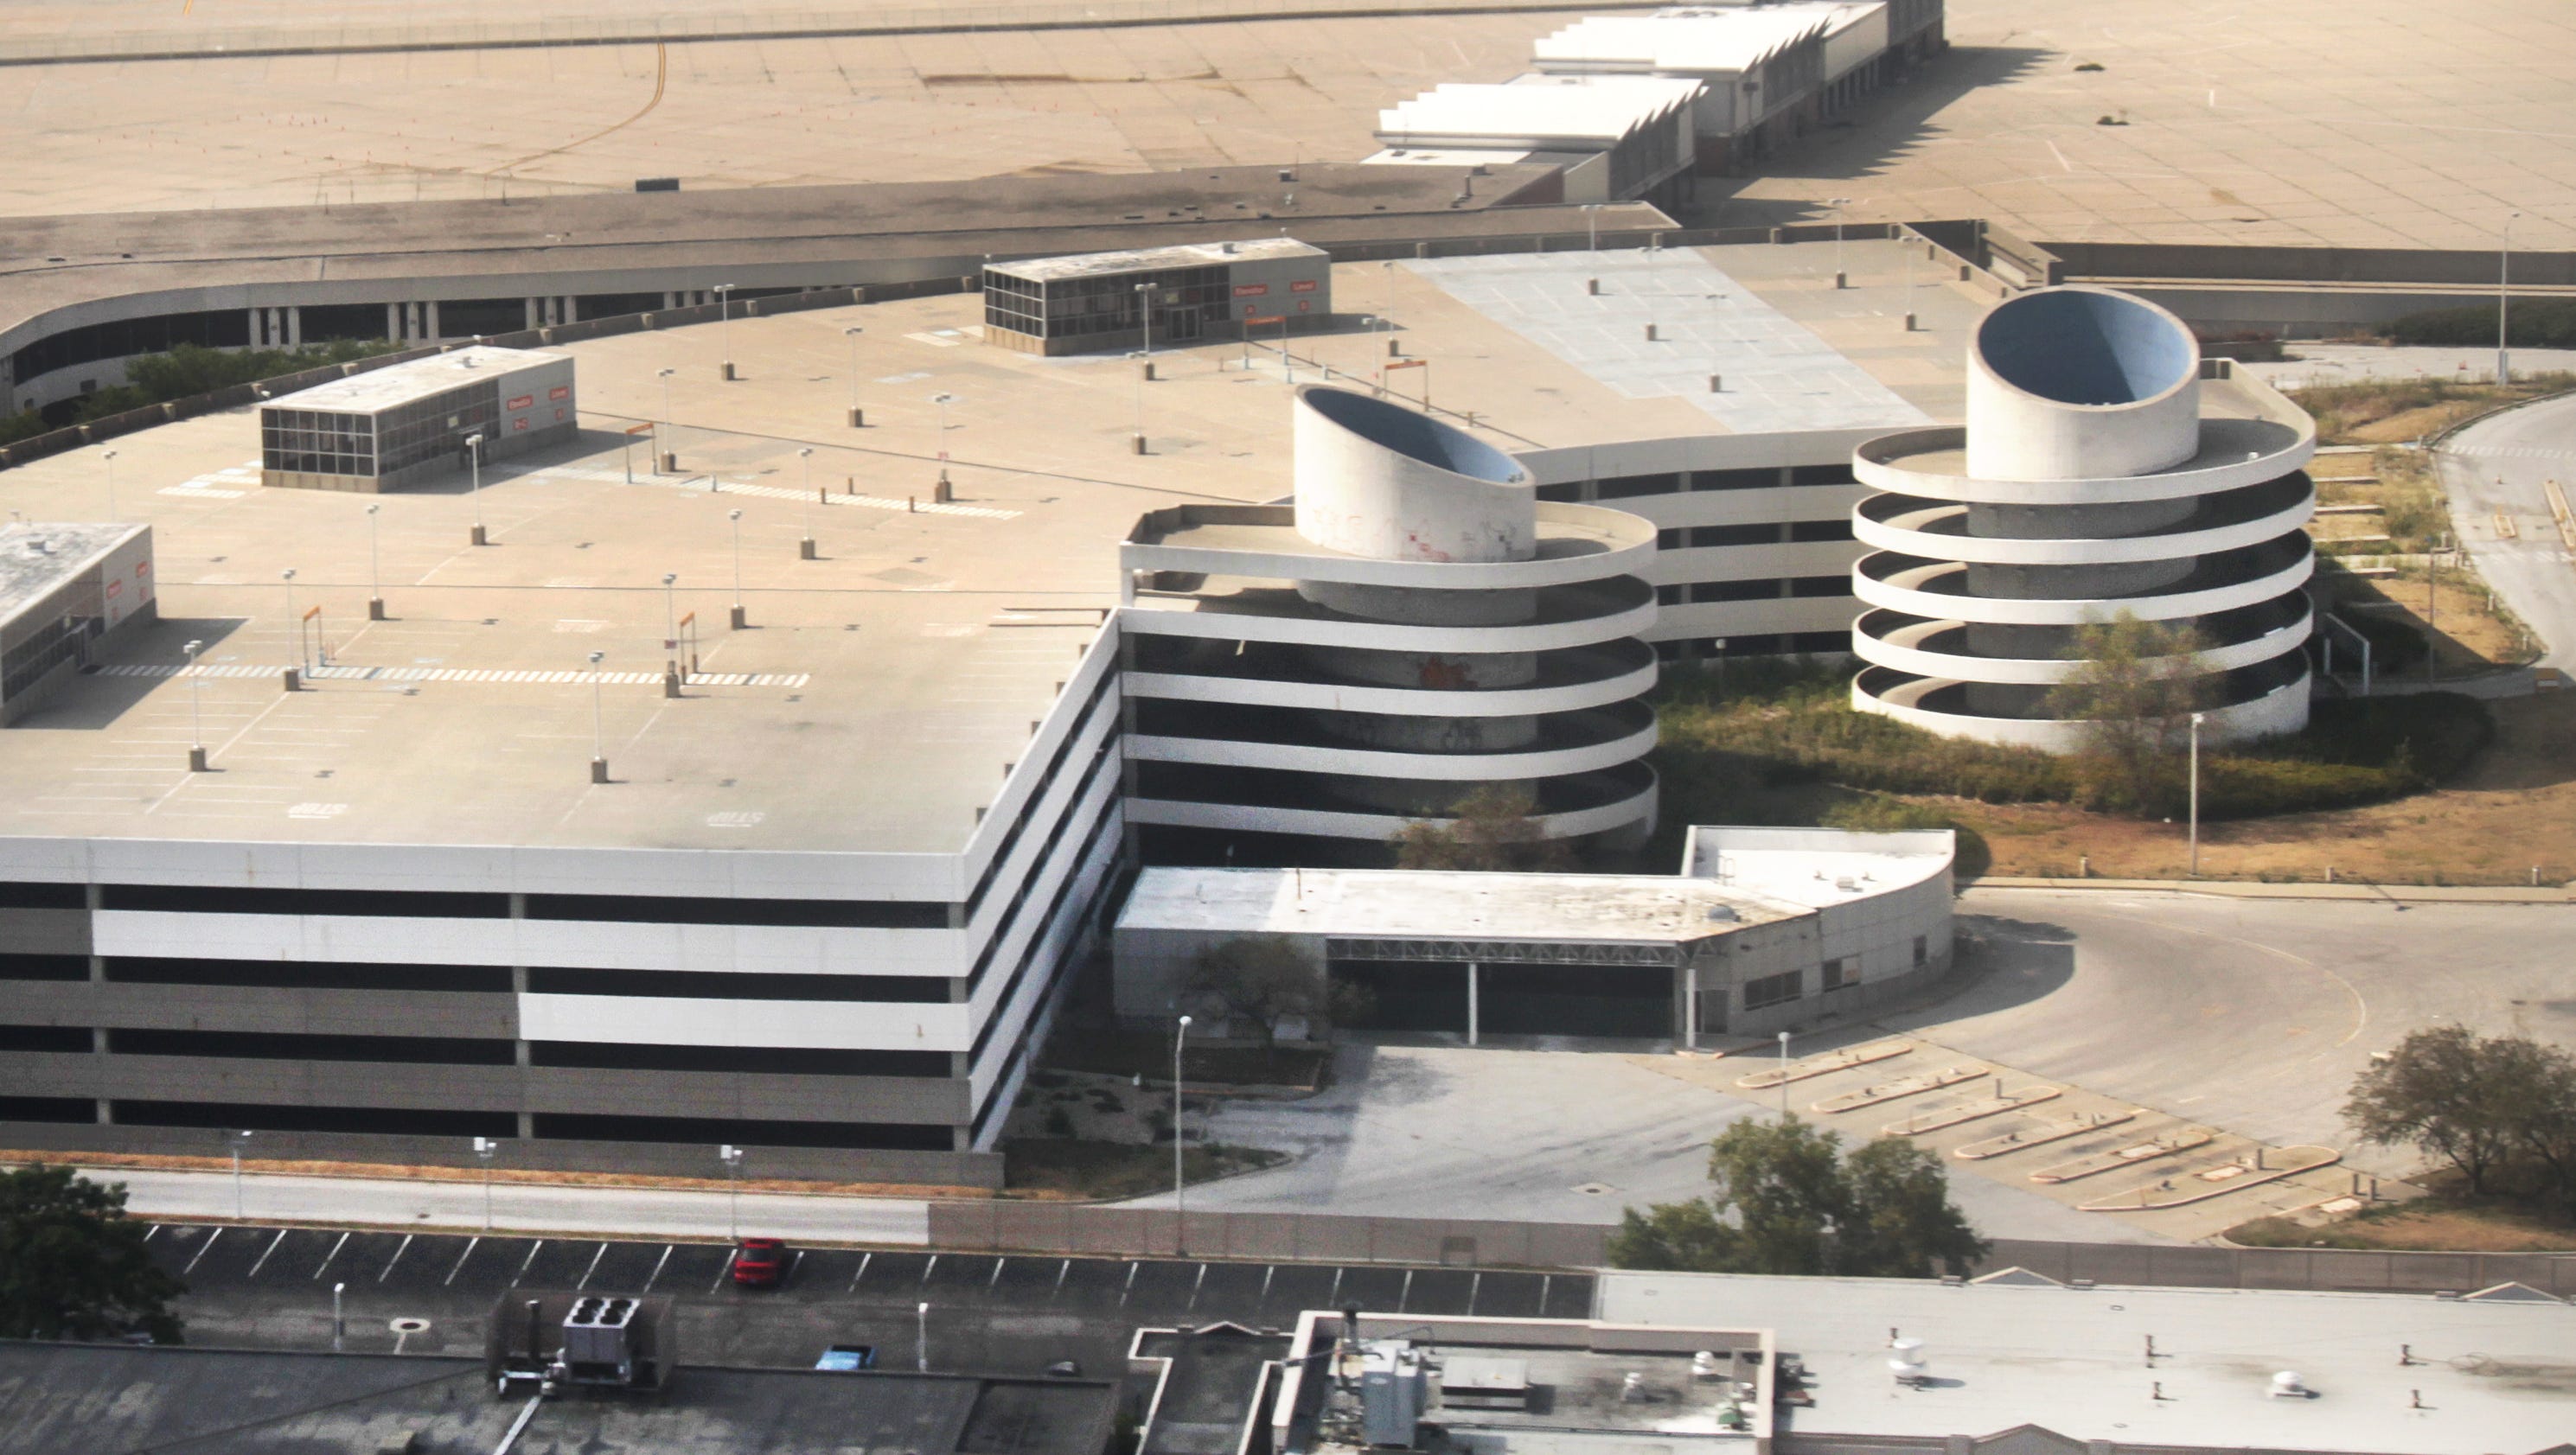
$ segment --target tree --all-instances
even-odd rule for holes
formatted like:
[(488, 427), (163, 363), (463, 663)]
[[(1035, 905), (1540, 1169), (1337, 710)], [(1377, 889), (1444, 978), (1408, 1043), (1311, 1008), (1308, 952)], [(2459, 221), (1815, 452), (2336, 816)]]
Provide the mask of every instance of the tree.
[(47, 1339), (96, 1339), (140, 1331), (158, 1342), (177, 1343), (182, 1329), (168, 1303), (185, 1291), (181, 1281), (152, 1264), (144, 1248), (144, 1230), (125, 1216), (126, 1191), (122, 1184), (95, 1184), (69, 1168), (37, 1164), (0, 1174), (0, 1337)]
[(1947, 1195), (1946, 1177), (1936, 1156), (1901, 1139), (1881, 1139), (1843, 1156), (1839, 1136), (1794, 1118), (1777, 1120), (1747, 1118), (1731, 1125), (1711, 1144), (1711, 1197), (1627, 1210), (1607, 1249), (1613, 1266), (1713, 1272), (1903, 1277), (1966, 1272), (1989, 1251)]
[(1536, 802), (1527, 790), (1510, 784), (1484, 784), (1458, 801), (1449, 820), (1427, 819), (1409, 823), (1395, 835), (1399, 869), (1507, 872), (1561, 872), (1573, 868), (1573, 854), (1562, 840), (1549, 837), (1534, 817)]
[(1248, 1019), (1259, 1029), (1266, 1062), (1275, 1056), (1276, 1021), (1285, 1016), (1314, 1014), (1323, 1001), (1322, 972), (1281, 936), (1233, 938), (1202, 950), (1181, 987), (1184, 1001), (1213, 1006), (1228, 1016)]
[(2452, 1165), (2474, 1196), (2490, 1192), (2499, 1172), (2518, 1155), (2534, 1159), (2562, 1198), (2576, 1193), (2576, 1056), (2522, 1037), (2483, 1037), (2462, 1024), (2420, 1028), (2355, 1079), (2343, 1116), (2364, 1140), (2381, 1145), (2409, 1144)]
[(2083, 795), (2093, 805), (2125, 812), (2145, 812), (2172, 798), (2175, 775), (2172, 760), (2188, 736), (2190, 715), (2210, 704), (2218, 677), (2198, 667), (2195, 657), (2209, 649), (2207, 639), (2189, 622), (2141, 621), (2124, 609), (2110, 621), (2089, 621), (2077, 627), (2070, 653), (2080, 664), (2046, 696), (2050, 715), (2082, 722), (2082, 745), (2076, 755)]

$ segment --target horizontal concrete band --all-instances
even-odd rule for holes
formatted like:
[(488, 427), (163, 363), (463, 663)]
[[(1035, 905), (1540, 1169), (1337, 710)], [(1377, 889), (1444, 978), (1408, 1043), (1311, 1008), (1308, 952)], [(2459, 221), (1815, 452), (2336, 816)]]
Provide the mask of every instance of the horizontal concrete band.
[(953, 1124), (973, 1116), (969, 1085), (963, 1078), (793, 1075), (529, 1066), (498, 1066), (81, 1053), (0, 1053), (0, 1077), (22, 1096), (191, 1102), (239, 1102), (258, 1105), (514, 1112)]
[(1656, 745), (1657, 731), (1650, 717), (1642, 728), (1595, 743), (1547, 750), (1504, 753), (1408, 753), (1335, 746), (1308, 746), (1229, 739), (1131, 735), (1126, 740), (1128, 757), (1138, 760), (1283, 770), (1345, 776), (1459, 782), (1563, 776), (1610, 769), (1644, 756)]
[[(2079, 659), (2015, 659), (1932, 651), (1895, 644), (1866, 630), (1866, 617), (1853, 633), (1852, 651), (1867, 662), (1923, 677), (1996, 684), (2054, 685), (2067, 679), (2085, 664)], [(2223, 646), (2187, 658), (2195, 671), (2220, 672), (2255, 665), (2303, 647), (2313, 622), (2305, 612), (2294, 624), (2276, 628), (2250, 640)], [(2160, 667), (2186, 659), (2158, 658), (2146, 660)], [(1953, 620), (1932, 625), (1955, 627), (1965, 624)]]
[(1966, 430), (1956, 426), (1904, 431), (1884, 436), (1855, 451), (1852, 470), (1860, 482), (1887, 493), (1953, 502), (2016, 505), (2100, 505), (2179, 499), (2259, 484), (2303, 467), (2315, 452), (2314, 424), (2301, 430), (2273, 421), (2203, 420), (2204, 451), (2184, 468), (2103, 479), (1986, 480), (1956, 472), (1963, 465)]
[(1934, 503), (1913, 497), (1888, 496), (1869, 503), (1853, 515), (1854, 538), (1874, 548), (1909, 555), (1971, 563), (2034, 565), (2074, 565), (2179, 560), (2258, 545), (2304, 527), (2314, 511), (2312, 495), (2261, 517), (2219, 526), (2131, 536), (2044, 539), (1971, 536), (1951, 531), (1909, 529), (1888, 519), (1899, 511), (1920, 511)]
[(1632, 699), (1652, 689), (1659, 674), (1651, 653), (1639, 665), (1588, 680), (1533, 687), (1474, 690), (1389, 688), (1330, 682), (1287, 681), (1261, 678), (1142, 672), (1129, 673), (1121, 684), (1129, 697), (1430, 717), (1459, 718), (1533, 715), (1600, 707)]
[[(1854, 709), (1874, 712), (1947, 737), (1966, 737), (1997, 744), (2030, 747), (2054, 753), (2070, 752), (2081, 746), (2087, 723), (2074, 720), (1996, 718), (1899, 704), (1868, 690), (1856, 676), (1851, 692)], [(2293, 730), (2305, 720), (2310, 675), (2303, 671), (2297, 680), (2250, 701), (2207, 710), (2205, 730), (2211, 741), (2243, 740)]]
[(1615, 579), (1630, 589), (1601, 593), (1600, 614), (1571, 619), (1502, 626), (1456, 627), (1407, 626), (1310, 615), (1280, 615), (1219, 610), (1158, 609), (1150, 600), (1130, 608), (1121, 616), (1125, 630), (1204, 639), (1426, 653), (1516, 653), (1581, 647), (1639, 635), (1653, 625), (1656, 609), (1651, 586), (1626, 577)]
[[(1395, 815), (1140, 798), (1129, 801), (1128, 818), (1131, 823), (1291, 834), (1385, 842), (1411, 823), (1423, 821)], [(1598, 806), (1539, 815), (1535, 819), (1550, 838), (1569, 838), (1616, 829), (1652, 820), (1658, 792), (1650, 776), (1641, 791)]]
[(1869, 556), (1853, 569), (1853, 595), (1868, 605), (1922, 617), (1999, 624), (2073, 626), (2106, 619), (2121, 611), (2143, 620), (2168, 620), (2212, 614), (2256, 605), (2304, 585), (2314, 572), (2314, 553), (2304, 550), (2292, 564), (2242, 581), (2187, 592), (2112, 598), (2072, 599), (2018, 599), (1921, 591), (1890, 585), (1871, 576), (1873, 562), (1885, 564), (1887, 557)]

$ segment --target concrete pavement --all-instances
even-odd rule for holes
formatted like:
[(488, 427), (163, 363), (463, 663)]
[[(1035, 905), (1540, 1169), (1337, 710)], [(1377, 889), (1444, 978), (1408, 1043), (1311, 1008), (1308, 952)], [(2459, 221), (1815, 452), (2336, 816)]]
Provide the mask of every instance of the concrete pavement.
[[(2545, 649), (2539, 665), (2565, 670), (2576, 666), (2576, 561), (2553, 518), (2543, 482), (2555, 479), (2565, 489), (2576, 489), (2576, 398), (2561, 398), (2505, 411), (2465, 428), (2445, 442), (2436, 457), (2458, 537), (2473, 557), (2485, 579), (2541, 640)], [(2498, 531), (2499, 514), (2514, 527), (2510, 536)], [(2517, 351), (2516, 366), (2526, 366), (2526, 351)]]

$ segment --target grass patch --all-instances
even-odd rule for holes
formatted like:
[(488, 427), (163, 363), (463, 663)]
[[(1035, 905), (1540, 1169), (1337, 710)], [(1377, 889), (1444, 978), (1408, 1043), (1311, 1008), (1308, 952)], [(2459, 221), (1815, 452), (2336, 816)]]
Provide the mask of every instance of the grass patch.
[[(1730, 664), (1727, 694), (1719, 695), (1714, 674), (1692, 666), (1668, 670), (1657, 701), (1663, 737), (1655, 758), (1665, 784), (1667, 823), (1800, 822), (1851, 828), (1958, 827), (1948, 810), (1898, 797), (1937, 796), (1992, 804), (2089, 803), (2095, 796), (2078, 759), (1945, 737), (1850, 707), (1845, 670), (1786, 661), (1749, 672)], [(2203, 819), (2252, 818), (2376, 803), (2422, 791), (2459, 774), (2494, 740), (2494, 721), (2483, 703), (2460, 694), (2427, 693), (2352, 701), (2320, 701), (2303, 733), (2202, 755)], [(2178, 814), (2187, 792), (2186, 765), (2178, 752), (2136, 816), (2152, 818)]]
[[(1145, 1145), (1048, 1137), (1005, 1140), (1005, 1195), (1031, 1198), (1125, 1200), (1171, 1189), (1173, 1169), (1169, 1144)], [(1287, 1161), (1287, 1153), (1222, 1144), (1188, 1146), (1183, 1155), (1184, 1179), (1190, 1185)]]
[(2323, 1226), (2306, 1226), (2287, 1216), (2256, 1219), (2227, 1231), (2229, 1241), (2259, 1247), (2466, 1252), (2531, 1252), (2576, 1250), (2576, 1228), (2509, 1202), (2473, 1202), (2440, 1196), (2376, 1206)]
[[(2496, 405), (2558, 393), (2576, 385), (2576, 377), (2562, 372), (2523, 376), (2504, 386), (2429, 377), (2403, 380), (2383, 380), (2317, 386), (2290, 392), (2288, 397), (2315, 418), (2321, 444), (2393, 444), (2417, 439)], [(2493, 309), (2488, 310), (2486, 346), (2493, 346)]]

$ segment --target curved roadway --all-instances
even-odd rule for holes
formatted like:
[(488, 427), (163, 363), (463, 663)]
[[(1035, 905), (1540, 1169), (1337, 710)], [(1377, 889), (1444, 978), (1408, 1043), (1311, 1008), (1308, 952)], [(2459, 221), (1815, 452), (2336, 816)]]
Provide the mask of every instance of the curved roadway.
[[(2462, 430), (2442, 445), (2436, 461), (2449, 498), (2455, 530), (2487, 581), (2539, 637), (2545, 649), (2540, 665), (2576, 671), (2576, 562), (2553, 521), (2543, 482), (2551, 479), (2576, 492), (2576, 395), (2506, 411)], [(2511, 520), (2518, 533), (2501, 536), (2495, 522), (2500, 511)]]

